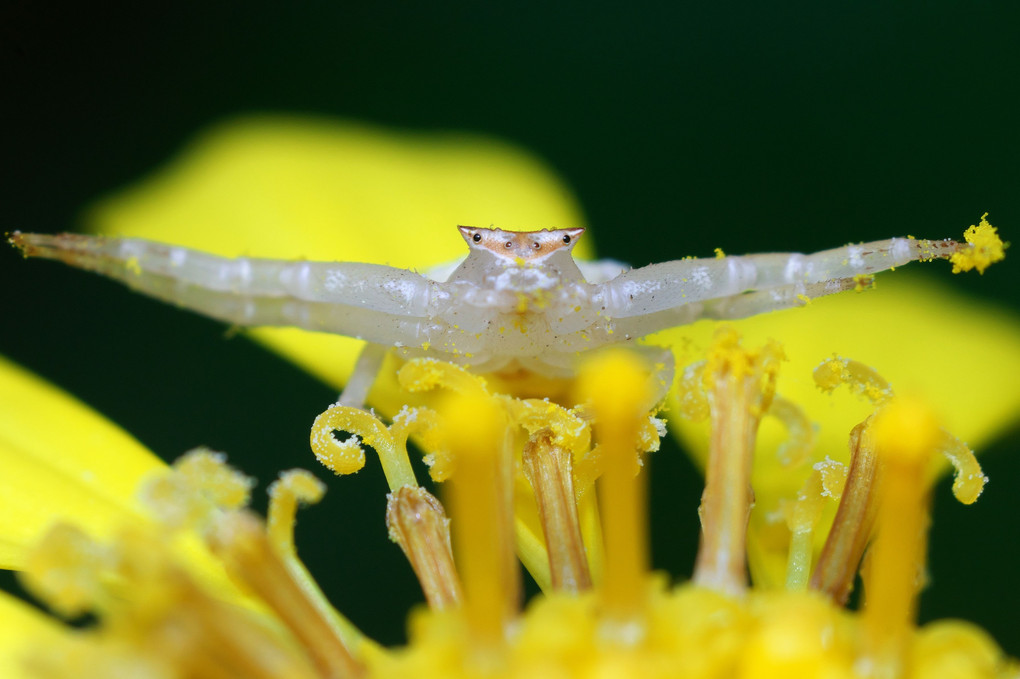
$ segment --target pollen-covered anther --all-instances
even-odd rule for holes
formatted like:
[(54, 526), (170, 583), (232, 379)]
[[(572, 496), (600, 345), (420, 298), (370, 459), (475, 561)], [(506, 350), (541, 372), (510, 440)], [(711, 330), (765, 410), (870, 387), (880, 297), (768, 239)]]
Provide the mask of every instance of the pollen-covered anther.
[(106, 595), (101, 573), (116, 561), (116, 555), (107, 548), (91, 539), (77, 527), (66, 524), (55, 524), (29, 552), (20, 577), (25, 587), (50, 605), (53, 610), (64, 617), (71, 618), (82, 614), (101, 605)]
[(441, 502), (422, 487), (405, 486), (390, 493), (387, 498), (386, 522), (391, 540), (400, 546), (415, 572), (429, 605), (434, 609), (440, 610), (457, 606), (462, 598), (461, 583), (454, 564), (450, 536), (449, 521)]
[(158, 521), (173, 529), (190, 528), (200, 528), (208, 523), (219, 511), (247, 506), (250, 499), (250, 491), (255, 483), (254, 479), (238, 472), (227, 464), (225, 455), (205, 448), (197, 448), (176, 459), (169, 473), (163, 474), (144, 483), (139, 492), (142, 503), (146, 505)]
[(869, 399), (874, 405), (880, 405), (890, 399), (894, 394), (891, 385), (872, 368), (857, 361), (833, 355), (833, 357), (824, 361), (814, 369), (813, 377), (818, 388), (827, 393), (831, 392), (840, 385), (845, 385), (854, 393)]

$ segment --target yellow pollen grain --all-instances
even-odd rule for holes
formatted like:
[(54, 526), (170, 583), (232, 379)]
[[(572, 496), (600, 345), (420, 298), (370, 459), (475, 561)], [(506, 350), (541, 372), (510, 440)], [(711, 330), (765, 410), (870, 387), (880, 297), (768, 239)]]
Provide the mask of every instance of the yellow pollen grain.
[(720, 248), (715, 248), (714, 250), (715, 258), (720, 259), (725, 258), (726, 255), (725, 255), (724, 251)]
[(853, 278), (855, 285), (854, 290), (857, 292), (861, 292), (875, 287), (875, 276), (868, 274), (856, 274)]

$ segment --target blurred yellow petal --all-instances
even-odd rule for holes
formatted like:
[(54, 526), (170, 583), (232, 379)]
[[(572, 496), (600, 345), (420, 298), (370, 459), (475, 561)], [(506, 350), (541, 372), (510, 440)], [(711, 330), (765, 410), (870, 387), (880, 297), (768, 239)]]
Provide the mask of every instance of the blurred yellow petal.
[(136, 514), (134, 498), (139, 479), (165, 465), (130, 436), (81, 403), (6, 360), (0, 357), (0, 522), (0, 568), (19, 568), (26, 549), (57, 519), (72, 520), (93, 535), (104, 536)]
[(21, 679), (36, 676), (25, 671), (22, 659), (31, 651), (50, 647), (67, 632), (53, 619), (46, 616), (36, 609), (0, 590), (0, 677), (7, 679)]
[[(462, 133), (395, 133), (365, 125), (306, 118), (264, 116), (228, 122), (200, 137), (176, 161), (138, 186), (98, 204), (88, 216), (88, 227), (97, 232), (169, 242), (227, 256), (247, 255), (273, 258), (371, 262), (421, 270), (453, 260), (467, 253), (456, 225), (498, 226), (526, 230), (584, 225), (581, 211), (563, 183), (539, 160), (518, 148), (490, 138)], [(288, 329), (256, 329), (251, 334), (327, 382), (340, 386), (349, 374), (361, 343), (347, 338)], [(578, 243), (581, 258), (593, 252), (590, 237)]]
[[(789, 360), (780, 369), (776, 392), (801, 407), (819, 428), (814, 460), (829, 458), (847, 463), (849, 431), (873, 411), (873, 405), (843, 389), (827, 395), (817, 388), (811, 375), (816, 365), (835, 354), (872, 366), (901, 395), (918, 395), (934, 407), (944, 428), (977, 449), (1014, 422), (1020, 409), (1020, 384), (1015, 377), (1020, 371), (1020, 319), (1007, 310), (966, 297), (945, 284), (907, 271), (884, 275), (875, 290), (837, 295), (814, 301), (805, 308), (750, 318), (736, 324), (748, 345), (760, 344), (770, 337), (780, 341)], [(757, 503), (752, 518), (752, 534), (758, 529), (751, 562), (758, 584), (782, 584), (787, 559), (785, 542), (768, 545), (764, 517), (778, 508), (779, 499), (793, 497), (811, 469), (807, 467), (791, 472), (776, 461), (775, 452), (786, 432), (773, 420), (766, 418), (761, 429), (753, 481)], [(718, 324), (703, 322), (655, 335), (650, 342), (675, 346), (681, 366), (698, 359)], [(693, 424), (675, 415), (670, 418), (670, 428), (702, 466), (707, 452), (707, 433), (703, 424)], [(674, 398), (671, 412), (680, 412)], [(785, 526), (776, 533), (786, 537)], [(816, 532), (820, 541), (826, 531)]]

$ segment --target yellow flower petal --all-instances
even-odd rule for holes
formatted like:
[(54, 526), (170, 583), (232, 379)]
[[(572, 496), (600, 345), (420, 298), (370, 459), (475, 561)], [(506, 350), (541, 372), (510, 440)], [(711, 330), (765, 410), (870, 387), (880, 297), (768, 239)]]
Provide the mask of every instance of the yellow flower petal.
[(0, 677), (7, 679), (26, 679), (36, 675), (28, 674), (23, 664), (23, 660), (30, 651), (49, 647), (66, 632), (62, 628), (55, 620), (46, 616), (36, 609), (0, 590)]
[[(56, 523), (73, 524), (95, 539), (107, 540), (133, 523), (144, 520), (148, 513), (137, 498), (142, 481), (169, 470), (166, 464), (124, 431), (66, 393), (0, 356), (0, 568), (22, 570), (27, 552)], [(177, 553), (191, 572), (224, 598), (248, 603), (228, 580), (222, 568), (196, 538), (183, 536), (176, 542)]]
[[(455, 225), (499, 226), (524, 230), (584, 225), (580, 209), (565, 187), (541, 162), (519, 149), (493, 139), (461, 133), (425, 134), (384, 132), (366, 125), (287, 117), (260, 117), (237, 120), (215, 128), (199, 139), (177, 161), (137, 187), (99, 204), (87, 218), (91, 229), (103, 233), (169, 242), (228, 256), (245, 255), (278, 258), (371, 262), (421, 270), (451, 261), (467, 253)], [(339, 387), (347, 379), (361, 343), (345, 338), (290, 329), (257, 329), (251, 334), (322, 379)], [(579, 244), (581, 257), (594, 251), (588, 235)]]
[(58, 519), (71, 519), (93, 535), (104, 536), (136, 514), (134, 496), (139, 481), (143, 476), (164, 466), (162, 462), (127, 434), (84, 405), (6, 360), (0, 357), (0, 520), (0, 568), (17, 568), (22, 560), (25, 548), (37, 539), (46, 528)]

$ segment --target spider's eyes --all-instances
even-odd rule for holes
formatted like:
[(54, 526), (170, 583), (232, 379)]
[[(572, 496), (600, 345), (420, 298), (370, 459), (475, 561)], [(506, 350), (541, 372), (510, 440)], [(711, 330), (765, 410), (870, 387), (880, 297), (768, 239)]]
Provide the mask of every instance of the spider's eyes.
[(537, 250), (541, 249), (541, 245), (540, 243), (536, 241), (537, 242), (533, 242), (533, 246), (535, 250)]
[(564, 244), (569, 244), (571, 241), (571, 236), (569, 235), (564, 235), (562, 240)]
[(476, 243), (477, 243), (481, 242), (482, 238), (481, 234), (480, 233), (476, 233), (472, 236), (472, 240)]
[(506, 241), (504, 245), (505, 248), (507, 249), (511, 249), (513, 245), (511, 241)]

